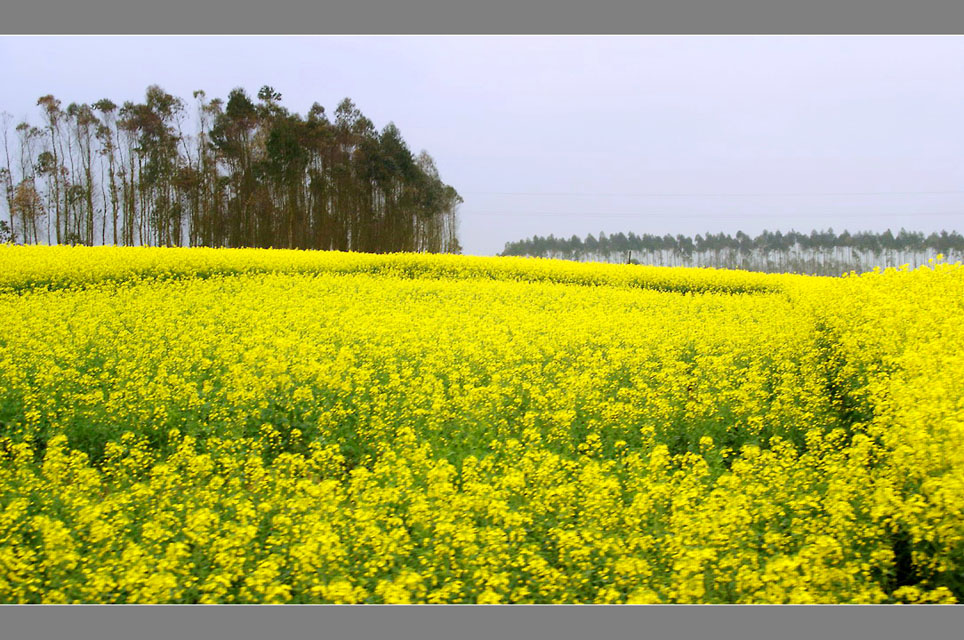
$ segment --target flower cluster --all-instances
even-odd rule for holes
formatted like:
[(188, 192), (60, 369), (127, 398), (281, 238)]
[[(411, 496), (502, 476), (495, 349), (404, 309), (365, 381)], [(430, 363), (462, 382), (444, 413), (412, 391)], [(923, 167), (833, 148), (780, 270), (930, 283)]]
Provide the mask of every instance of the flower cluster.
[(964, 402), (958, 381), (964, 378), (964, 269), (947, 265), (834, 279), (532, 260), (247, 250), (0, 247), (0, 598), (0, 602), (551, 603), (955, 602), (964, 595)]

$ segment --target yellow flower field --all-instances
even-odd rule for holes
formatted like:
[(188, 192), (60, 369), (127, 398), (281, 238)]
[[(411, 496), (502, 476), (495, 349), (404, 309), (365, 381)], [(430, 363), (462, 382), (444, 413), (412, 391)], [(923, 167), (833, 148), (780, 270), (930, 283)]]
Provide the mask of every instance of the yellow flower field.
[(956, 265), (829, 278), (520, 259), (261, 250), (32, 247), (0, 246), (0, 602), (219, 603), (815, 603), (956, 602), (964, 593), (964, 271)]

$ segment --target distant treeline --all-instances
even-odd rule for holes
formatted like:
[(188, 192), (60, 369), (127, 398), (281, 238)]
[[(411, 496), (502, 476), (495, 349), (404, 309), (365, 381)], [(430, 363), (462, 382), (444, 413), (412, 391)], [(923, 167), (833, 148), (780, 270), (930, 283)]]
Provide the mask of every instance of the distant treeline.
[(882, 233), (865, 232), (836, 234), (830, 229), (807, 234), (793, 231), (787, 233), (764, 231), (754, 238), (740, 231), (734, 236), (723, 233), (698, 234), (694, 237), (627, 233), (588, 235), (584, 240), (575, 235), (568, 239), (564, 238), (534, 236), (530, 239), (507, 243), (501, 255), (555, 258), (581, 261), (624, 262), (652, 265), (709, 267), (771, 272), (789, 272), (837, 275), (848, 271), (909, 264), (915, 268), (939, 253), (952, 262), (964, 256), (964, 238), (958, 233), (944, 231), (927, 235), (902, 229), (895, 235), (889, 230)]
[[(4, 165), (0, 170), (8, 216), (0, 221), (0, 235), (20, 243), (313, 248), (375, 252), (411, 251), (461, 252), (456, 232), (457, 207), (462, 201), (456, 190), (442, 182), (432, 158), (424, 151), (415, 157), (392, 122), (379, 132), (349, 99), (342, 100), (331, 119), (317, 102), (304, 117), (281, 106), (281, 94), (265, 85), (253, 100), (240, 87), (230, 92), (226, 101), (195, 91), (193, 105), (150, 85), (143, 103), (116, 104), (107, 98), (90, 105), (72, 103), (65, 108), (51, 94), (38, 99), (43, 121), (37, 126), (22, 121), (10, 133), (11, 115), (3, 114)], [(194, 134), (184, 132), (187, 123), (194, 127)]]

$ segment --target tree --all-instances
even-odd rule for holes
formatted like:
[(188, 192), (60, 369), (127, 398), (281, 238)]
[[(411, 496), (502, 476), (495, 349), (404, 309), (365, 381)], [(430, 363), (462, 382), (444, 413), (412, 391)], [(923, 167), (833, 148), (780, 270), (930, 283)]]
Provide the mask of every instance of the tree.
[(63, 152), (58, 153), (60, 130), (60, 124), (63, 116), (60, 106), (61, 102), (50, 95), (45, 95), (38, 99), (37, 104), (42, 107), (46, 118), (46, 127), (50, 140), (49, 150), (45, 151), (46, 155), (43, 160), (42, 170), (37, 172), (46, 176), (53, 186), (53, 200), (55, 204), (55, 224), (56, 238), (58, 245), (62, 240), (65, 231), (62, 227), (62, 209), (60, 200), (62, 177), (65, 172), (62, 167), (60, 158)]
[[(304, 117), (283, 107), (280, 92), (265, 84), (253, 101), (241, 87), (230, 91), (226, 101), (194, 91), (198, 129), (193, 137), (184, 132), (186, 102), (153, 84), (146, 89), (143, 102), (118, 105), (106, 98), (91, 105), (72, 103), (64, 110), (52, 95), (37, 99), (45, 120), (42, 130), (23, 123), (15, 128), (20, 146), (18, 173), (7, 132), (10, 117), (4, 118), (4, 166), (0, 170), (11, 233), (31, 242), (46, 241), (92, 244), (157, 245), (292, 247), (370, 251), (460, 251), (457, 212), (462, 199), (455, 189), (441, 180), (435, 161), (425, 150), (414, 156), (393, 122), (379, 132), (350, 99), (342, 100), (330, 122), (323, 107), (315, 102)], [(44, 219), (49, 229), (41, 234)]]
[(9, 149), (8, 132), (10, 122), (13, 117), (4, 111), (0, 116), (0, 123), (3, 129), (3, 143), (5, 162), (5, 166), (0, 169), (0, 181), (3, 185), (8, 212), (7, 232), (10, 237), (9, 242), (14, 241), (15, 228), (13, 198), (14, 191), (13, 186), (13, 175)]

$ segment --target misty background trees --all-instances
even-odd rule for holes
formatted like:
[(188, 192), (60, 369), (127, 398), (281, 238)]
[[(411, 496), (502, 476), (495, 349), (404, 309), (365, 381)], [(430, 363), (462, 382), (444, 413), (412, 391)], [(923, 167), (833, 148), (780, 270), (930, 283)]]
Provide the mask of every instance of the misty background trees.
[(927, 235), (902, 229), (895, 235), (889, 230), (882, 233), (865, 232), (837, 234), (830, 229), (807, 234), (793, 231), (787, 233), (764, 231), (754, 238), (740, 231), (734, 236), (723, 233), (698, 234), (694, 237), (627, 233), (588, 235), (584, 240), (575, 235), (567, 239), (538, 236), (506, 244), (502, 255), (554, 258), (583, 261), (630, 262), (651, 265), (727, 268), (769, 272), (790, 272), (823, 275), (839, 275), (845, 272), (908, 264), (915, 268), (941, 253), (949, 261), (960, 260), (964, 255), (964, 238), (958, 233), (944, 231)]
[(91, 104), (63, 104), (50, 94), (38, 99), (41, 121), (14, 123), (10, 114), (2, 114), (3, 154), (0, 176), (7, 212), (0, 234), (18, 243), (306, 248), (378, 252), (461, 252), (457, 231), (457, 209), (462, 200), (454, 188), (442, 182), (431, 155), (411, 153), (397, 127), (391, 122), (379, 132), (349, 98), (341, 101), (331, 118), (316, 102), (304, 117), (281, 106), (281, 93), (266, 85), (252, 98), (241, 88), (231, 91), (225, 101), (196, 90), (190, 103), (154, 85), (147, 88), (144, 102), (116, 104), (107, 98)]

